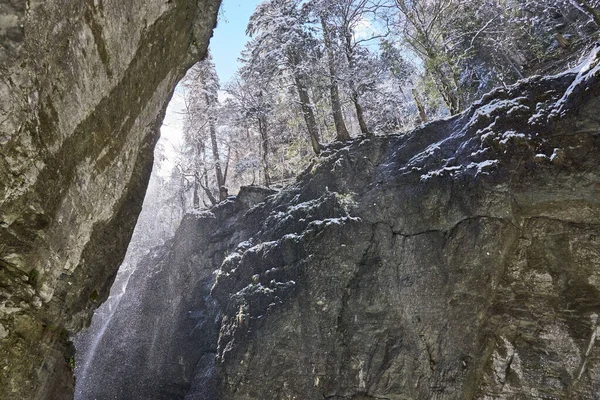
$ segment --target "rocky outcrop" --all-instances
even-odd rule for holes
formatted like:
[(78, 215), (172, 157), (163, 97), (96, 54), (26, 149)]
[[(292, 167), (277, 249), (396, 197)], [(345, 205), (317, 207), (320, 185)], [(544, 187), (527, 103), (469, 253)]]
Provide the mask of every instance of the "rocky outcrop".
[(360, 140), (326, 154), (299, 178), (296, 184), (243, 217), (264, 220), (251, 237), (223, 261), (212, 292), (223, 310), (217, 357), (221, 399), (595, 399), (600, 387), (600, 348), (596, 343), (600, 322), (600, 64), (597, 52), (580, 70), (551, 77), (539, 77), (490, 93), (460, 116), (429, 124), (407, 135)]
[(360, 139), (328, 148), (291, 186), (276, 194), (250, 187), (210, 211), (188, 215), (171, 243), (152, 252), (133, 275), (121, 311), (117, 311), (96, 353), (92, 390), (82, 398), (195, 399), (596, 399), (600, 380), (600, 351), (596, 342), (600, 326), (600, 204), (600, 60), (596, 54), (580, 70), (551, 77), (537, 77), (489, 94), (460, 116), (429, 124), (406, 135)]
[(173, 239), (163, 246), (154, 249), (140, 261), (131, 276), (127, 278), (126, 289), (107, 317), (95, 315), (105, 323), (85, 333), (77, 341), (77, 384), (76, 399), (83, 399), (208, 400), (217, 398), (215, 363), (220, 323), (220, 314), (216, 302), (210, 295), (215, 273), (227, 255), (255, 229), (238, 224), (248, 210), (274, 191), (258, 187), (243, 188), (236, 200), (227, 201), (209, 211), (187, 215)]
[(86, 0), (82, 1), (54, 0), (46, 1), (0, 0), (0, 154), (0, 398), (7, 399), (70, 398), (72, 394), (72, 352), (67, 343), (67, 334), (78, 330), (88, 319), (92, 310), (105, 298), (124, 253), (140, 209), (152, 164), (152, 152), (164, 111), (175, 85), (189, 66), (204, 55), (215, 23), (219, 0), (127, 1)]

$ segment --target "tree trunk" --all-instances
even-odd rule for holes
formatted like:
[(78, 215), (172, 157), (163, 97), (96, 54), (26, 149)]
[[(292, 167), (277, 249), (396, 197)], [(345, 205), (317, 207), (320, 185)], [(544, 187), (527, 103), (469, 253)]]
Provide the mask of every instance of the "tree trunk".
[[(218, 203), (217, 199), (215, 198), (213, 194), (209, 188), (201, 183), (201, 180), (198, 181), (200, 187), (202, 187), (210, 202), (210, 205), (214, 206), (215, 205)], [(206, 202), (204, 199), (203, 201), (206, 206)], [(206, 186), (207, 184), (209, 183), (205, 181)]]
[[(421, 16), (419, 11), (412, 11), (406, 1), (396, 0), (396, 5), (408, 22), (414, 29), (416, 33), (413, 39), (409, 41), (410, 46), (418, 53), (422, 54), (423, 59), (425, 62), (425, 70), (431, 77), (438, 91), (441, 95), (451, 115), (459, 114), (462, 110), (462, 95), (460, 91), (459, 78), (454, 63), (448, 50), (443, 44), (438, 44), (439, 41), (431, 37), (431, 25), (425, 23)], [(445, 36), (442, 29), (441, 36), (442, 43), (446, 41)], [(439, 15), (440, 19), (445, 17), (443, 15)]]
[[(356, 111), (357, 117), (362, 134), (366, 136), (372, 136), (372, 134), (369, 130), (365, 120), (364, 115), (363, 109), (360, 103), (359, 98), (358, 91), (354, 82), (350, 79), (349, 83), (351, 99), (355, 107)], [(346, 56), (350, 71), (354, 72), (355, 65), (352, 47), (352, 36), (350, 32), (345, 32), (345, 50)]]
[(271, 180), (269, 172), (268, 153), (269, 148), (268, 137), (267, 124), (267, 120), (266, 116), (261, 115), (258, 119), (259, 131), (261, 137), (262, 149), (262, 162), (265, 184), (268, 188), (271, 184)]
[(297, 74), (294, 78), (300, 101), (302, 111), (307, 127), (313, 151), (318, 155), (321, 151), (321, 147), (317, 124), (314, 114), (313, 107), (310, 101), (310, 98), (307, 87), (302, 76)]
[(347, 141), (351, 139), (344, 120), (342, 110), (339, 92), (338, 79), (337, 71), (335, 65), (335, 61), (330, 32), (324, 15), (321, 15), (321, 23), (323, 30), (324, 41), (327, 52), (330, 78), (330, 92), (332, 112), (336, 131), (336, 140), (341, 141)]
[[(209, 187), (208, 173), (206, 165), (207, 165), (206, 158), (206, 148), (204, 144), (204, 141), (200, 141), (201, 161), (202, 169), (202, 176), (197, 171), (198, 177), (198, 182), (200, 186), (204, 191), (209, 200), (211, 205), (213, 206), (217, 204), (217, 201)], [(205, 206), (207, 206), (206, 201), (204, 197), (202, 197), (203, 202)], [(204, 180), (204, 183), (201, 181)], [(200, 169), (200, 167), (197, 168)]]
[(228, 195), (228, 188), (224, 186), (221, 186), (219, 190), (220, 200), (220, 201), (224, 201), (227, 199)]
[(186, 179), (185, 175), (181, 169), (181, 189), (179, 192), (179, 199), (181, 206), (181, 207), (183, 214), (186, 214), (187, 210), (186, 205)]
[(357, 117), (361, 131), (361, 133), (367, 136), (373, 136), (367, 125), (364, 116), (364, 112), (359, 100), (357, 91), (352, 88), (351, 98), (356, 110)]
[[(442, 61), (435, 55), (435, 50), (432, 48), (429, 55), (429, 69), (436, 84), (437, 88), (448, 108), (451, 115), (455, 115), (461, 112), (461, 103), (455, 89), (455, 85), (453, 85), (451, 80), (444, 71), (441, 65)], [(452, 65), (447, 66), (452, 70)]]
[(425, 110), (424, 106), (423, 106), (416, 90), (417, 89), (413, 89), (412, 91), (413, 95), (419, 114), (422, 123), (424, 123), (428, 122), (428, 119)]
[(227, 152), (227, 154), (225, 162), (225, 170), (223, 176), (223, 180), (224, 184), (227, 182), (228, 174), (229, 167), (231, 159), (231, 144), (229, 144)]
[(223, 189), (225, 185), (225, 181), (223, 173), (218, 149), (218, 145), (216, 135), (216, 129), (214, 117), (210, 116), (209, 119), (209, 130), (211, 141), (213, 158), (214, 160), (216, 175), (218, 189), (220, 194), (219, 198), (220, 202), (226, 200), (227, 196), (224, 192)]
[(208, 177), (208, 173), (206, 169), (205, 167), (203, 176), (204, 178), (204, 184), (202, 184), (201, 178), (199, 181), (200, 186), (202, 187), (210, 202), (213, 206), (217, 204), (217, 200), (211, 191), (209, 187)]
[(200, 185), (198, 173), (196, 172), (194, 175), (193, 197), (193, 208), (195, 209), (199, 209), (200, 207), (200, 200), (199, 193)]

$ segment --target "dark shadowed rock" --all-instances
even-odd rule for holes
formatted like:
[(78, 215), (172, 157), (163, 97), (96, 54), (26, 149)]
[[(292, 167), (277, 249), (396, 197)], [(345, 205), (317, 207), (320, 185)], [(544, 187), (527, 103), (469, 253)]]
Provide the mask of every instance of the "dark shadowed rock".
[(98, 398), (282, 400), (287, 399), (595, 399), (600, 389), (600, 350), (596, 343), (600, 325), (600, 86), (600, 61), (595, 54), (581, 70), (552, 77), (537, 77), (489, 94), (460, 116), (426, 125), (407, 135), (358, 139), (347, 145), (330, 147), (289, 187), (278, 193), (252, 188), (206, 212), (188, 215), (170, 245), (155, 250), (136, 272), (139, 298), (130, 300), (132, 309), (117, 317), (95, 367), (104, 373)]
[(600, 101), (600, 60), (596, 54), (582, 70), (546, 78), (538, 77), (489, 94), (460, 116), (427, 125), (407, 135), (357, 140), (349, 146), (328, 151), (291, 186), (248, 213), (236, 223), (247, 230), (254, 219), (263, 222), (224, 260), (212, 291), (223, 312), (217, 357), (221, 399), (565, 399), (595, 399), (600, 389), (600, 351), (595, 339), (600, 331)]
[(221, 314), (214, 299), (210, 294), (215, 274), (222, 262), (255, 229), (256, 221), (245, 228), (240, 222), (245, 214), (252, 213), (250, 209), (275, 192), (265, 187), (243, 187), (238, 195), (207, 211), (190, 214), (185, 218), (172, 241), (151, 251), (141, 261), (127, 281), (127, 290), (121, 295), (114, 312), (106, 321), (105, 327), (79, 339), (77, 345), (85, 364), (79, 366), (76, 399), (176, 400), (216, 400), (218, 387), (215, 365)]
[(0, 329), (0, 398), (5, 399), (71, 398), (73, 349), (67, 343), (67, 334), (86, 324), (92, 310), (104, 300), (124, 253), (140, 210), (152, 164), (152, 154), (166, 105), (178, 80), (192, 63), (204, 56), (216, 18), (219, 0), (142, 1), (68, 0), (0, 0), (0, 154)]

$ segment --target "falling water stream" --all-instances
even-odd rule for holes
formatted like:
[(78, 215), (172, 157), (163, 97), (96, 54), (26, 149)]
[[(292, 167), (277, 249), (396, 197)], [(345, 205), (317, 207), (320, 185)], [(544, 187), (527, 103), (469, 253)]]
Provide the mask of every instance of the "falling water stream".
[(143, 256), (149, 252), (152, 247), (163, 244), (166, 239), (172, 237), (181, 219), (181, 211), (169, 205), (165, 207), (165, 199), (172, 195), (164, 184), (177, 156), (172, 149), (177, 147), (182, 130), (183, 96), (177, 89), (167, 109), (165, 120), (161, 130), (161, 137), (156, 147), (155, 156), (155, 163), (150, 180), (143, 207), (125, 257), (114, 282), (107, 300), (95, 312), (89, 327), (72, 338), (76, 348), (75, 365), (76, 384), (74, 400), (92, 400), (89, 395), (100, 371), (96, 367), (99, 358), (115, 350), (107, 337), (116, 318), (127, 306), (126, 295), (131, 278), (138, 267)]
[(119, 271), (112, 288), (109, 297), (105, 303), (95, 312), (91, 326), (88, 328), (87, 333), (80, 335), (75, 339), (75, 343), (78, 353), (78, 358), (84, 362), (76, 364), (75, 371), (76, 378), (75, 400), (86, 400), (85, 394), (85, 390), (88, 379), (92, 379), (92, 375), (87, 372), (93, 363), (96, 351), (115, 313), (119, 308), (121, 300), (126, 292), (128, 283), (131, 276), (135, 270), (135, 266), (131, 266), (124, 262)]

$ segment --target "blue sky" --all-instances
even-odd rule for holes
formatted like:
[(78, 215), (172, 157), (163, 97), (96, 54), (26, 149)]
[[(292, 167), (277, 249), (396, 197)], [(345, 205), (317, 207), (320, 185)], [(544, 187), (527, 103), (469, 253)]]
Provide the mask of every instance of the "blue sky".
[(223, 0), (220, 12), (218, 25), (211, 40), (210, 46), (211, 52), (220, 80), (222, 86), (233, 77), (238, 67), (237, 59), (242, 51), (247, 40), (245, 33), (249, 18), (258, 4), (264, 0)]

